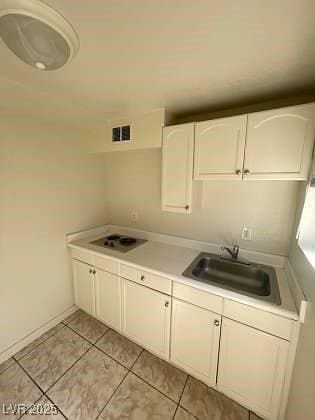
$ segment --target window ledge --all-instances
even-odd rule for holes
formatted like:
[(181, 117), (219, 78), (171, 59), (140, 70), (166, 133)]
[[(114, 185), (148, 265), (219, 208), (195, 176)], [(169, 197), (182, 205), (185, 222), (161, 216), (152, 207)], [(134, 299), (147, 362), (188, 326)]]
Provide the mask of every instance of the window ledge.
[(315, 268), (315, 246), (312, 246), (307, 244), (299, 243), (299, 246), (303, 252), (305, 256), (314, 268)]

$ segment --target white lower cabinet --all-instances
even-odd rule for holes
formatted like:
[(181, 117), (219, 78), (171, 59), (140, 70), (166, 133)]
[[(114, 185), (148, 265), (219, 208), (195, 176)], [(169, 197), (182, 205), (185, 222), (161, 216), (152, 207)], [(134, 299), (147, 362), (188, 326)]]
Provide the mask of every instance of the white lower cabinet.
[(220, 349), (220, 355), (218, 375), (218, 389), (228, 396), (243, 405), (251, 409), (258, 414), (267, 419), (273, 420), (278, 419), (286, 367), (287, 356), (289, 343), (284, 340), (231, 320), (223, 318), (221, 334)]
[[(294, 363), (288, 359), (289, 349), (291, 353), (295, 342), (290, 342), (294, 323), (290, 321), (254, 308), (212, 295), (184, 285), (171, 284), (171, 280), (123, 265), (118, 266), (116, 261), (101, 260), (100, 257), (92, 258), (88, 253), (85, 262), (72, 258), (74, 277), (75, 301), (77, 306), (163, 359), (170, 360), (173, 364), (256, 413), (264, 419), (275, 420), (283, 419), (291, 371)], [(119, 274), (132, 279), (121, 278)], [(144, 281), (147, 285), (138, 283)], [(169, 296), (172, 290), (174, 296)]]
[(77, 306), (86, 312), (94, 316), (96, 315), (95, 308), (95, 287), (94, 276), (93, 272), (94, 268), (90, 265), (77, 260), (72, 260), (74, 279), (75, 302)]
[(171, 361), (189, 373), (211, 386), (215, 386), (216, 382), (217, 368), (219, 349), (221, 316), (209, 311), (179, 300), (173, 298), (171, 354)]
[(95, 279), (96, 301), (96, 314), (98, 319), (99, 319), (109, 326), (121, 332), (121, 278), (114, 274), (98, 269), (96, 269)]
[(171, 317), (171, 297), (124, 279), (122, 279), (122, 288), (123, 292), (122, 296), (123, 324), (122, 329), (123, 333), (131, 339), (138, 343), (162, 358), (169, 359), (170, 315)]

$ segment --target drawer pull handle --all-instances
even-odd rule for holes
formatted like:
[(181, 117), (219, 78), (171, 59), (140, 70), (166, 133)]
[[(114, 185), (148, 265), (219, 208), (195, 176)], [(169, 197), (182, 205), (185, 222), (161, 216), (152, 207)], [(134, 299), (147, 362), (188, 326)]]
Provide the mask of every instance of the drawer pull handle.
[(93, 269), (90, 269), (89, 272), (91, 275), (93, 273)]
[(96, 270), (94, 268), (93, 272), (94, 276), (96, 274)]
[(215, 320), (214, 323), (215, 326), (220, 326), (220, 321), (219, 320)]
[(169, 306), (169, 302), (167, 300), (165, 303), (165, 307), (168, 308)]
[(141, 275), (141, 281), (144, 281), (145, 280), (145, 276), (143, 275)]

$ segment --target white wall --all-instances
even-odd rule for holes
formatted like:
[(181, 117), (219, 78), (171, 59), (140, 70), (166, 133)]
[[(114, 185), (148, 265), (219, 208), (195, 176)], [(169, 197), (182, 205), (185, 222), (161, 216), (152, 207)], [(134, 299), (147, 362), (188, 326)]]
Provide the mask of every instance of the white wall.
[(105, 204), (104, 155), (89, 155), (87, 150), (89, 146), (88, 133), (75, 132), (74, 128), (23, 123), (17, 119), (10, 122), (0, 121), (0, 265), (1, 269), (0, 286), (0, 353), (37, 328), (69, 307), (73, 304), (73, 294), (65, 234), (71, 232), (101, 224), (106, 222)]
[[(306, 322), (302, 327), (297, 353), (287, 413), (286, 420), (306, 419), (308, 420), (315, 419), (315, 371), (314, 367), (315, 349), (315, 270), (308, 261), (299, 247), (293, 234), (292, 243), (289, 258), (297, 277), (310, 304), (310, 309), (307, 314)], [(296, 226), (298, 223), (300, 214), (304, 199), (305, 184), (302, 184), (300, 193), (299, 210), (297, 213)], [(295, 234), (296, 228), (293, 233)]]
[[(205, 184), (198, 182), (193, 182), (193, 209), (190, 215), (171, 213), (161, 211), (161, 150), (126, 151), (106, 154), (107, 209), (110, 222), (141, 229), (219, 243), (231, 243), (237, 241), (245, 248), (284, 255), (288, 254), (289, 246), (296, 208), (298, 186), (297, 182), (278, 181), (274, 182), (259, 181), (245, 182), (209, 182)], [(240, 241), (241, 228), (246, 225), (252, 229), (252, 242)], [(139, 219), (137, 223), (132, 223), (130, 217), (130, 211), (138, 211)]]

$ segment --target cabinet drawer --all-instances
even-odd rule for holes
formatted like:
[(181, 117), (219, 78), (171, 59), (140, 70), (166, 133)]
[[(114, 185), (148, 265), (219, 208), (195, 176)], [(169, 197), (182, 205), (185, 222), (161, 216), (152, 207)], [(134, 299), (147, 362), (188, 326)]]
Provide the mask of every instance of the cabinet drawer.
[(96, 256), (95, 254), (94, 259), (94, 263), (93, 263), (95, 267), (99, 268), (111, 273), (118, 275), (119, 273), (119, 263), (108, 258), (100, 256)]
[(292, 321), (288, 319), (266, 312), (260, 309), (254, 308), (250, 306), (245, 305), (226, 299), (225, 298), (224, 305), (223, 315), (227, 317), (248, 325), (260, 330), (264, 331), (287, 340), (291, 340), (292, 325)]
[(223, 306), (223, 298), (185, 285), (174, 282), (173, 289), (173, 296), (188, 302), (217, 313), (222, 314)]
[(172, 281), (166, 278), (153, 274), (125, 265), (121, 264), (120, 271), (120, 276), (151, 288), (160, 291), (169, 295), (171, 294), (172, 286)]
[(93, 263), (93, 258), (92, 254), (89, 253), (78, 249), (73, 249), (72, 248), (71, 253), (72, 258), (92, 265)]

